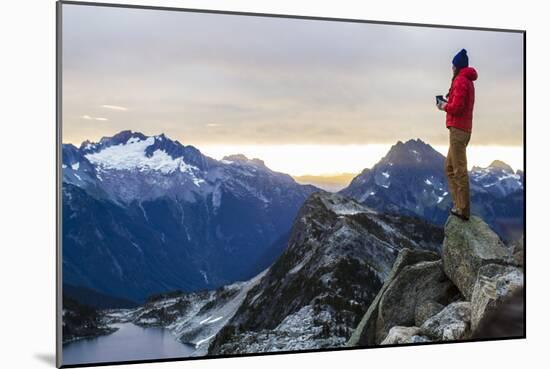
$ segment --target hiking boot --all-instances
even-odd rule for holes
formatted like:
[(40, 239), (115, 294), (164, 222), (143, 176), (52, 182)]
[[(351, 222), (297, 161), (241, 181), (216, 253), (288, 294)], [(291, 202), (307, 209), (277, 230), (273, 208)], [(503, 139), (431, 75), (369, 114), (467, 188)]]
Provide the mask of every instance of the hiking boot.
[(450, 211), (451, 214), (458, 217), (463, 220), (466, 221), (468, 221), (470, 216), (464, 215), (457, 209), (453, 207)]

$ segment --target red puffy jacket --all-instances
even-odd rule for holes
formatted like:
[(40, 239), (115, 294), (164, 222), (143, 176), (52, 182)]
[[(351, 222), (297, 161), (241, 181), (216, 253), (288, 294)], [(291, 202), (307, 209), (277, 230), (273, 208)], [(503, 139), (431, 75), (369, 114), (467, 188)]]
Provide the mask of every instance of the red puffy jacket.
[(470, 67), (465, 67), (460, 70), (452, 83), (449, 93), (447, 106), (445, 106), (446, 116), (446, 127), (448, 128), (452, 126), (470, 133), (472, 129), (473, 110), (475, 97), (475, 91), (473, 82), (477, 79), (478, 75), (475, 69)]

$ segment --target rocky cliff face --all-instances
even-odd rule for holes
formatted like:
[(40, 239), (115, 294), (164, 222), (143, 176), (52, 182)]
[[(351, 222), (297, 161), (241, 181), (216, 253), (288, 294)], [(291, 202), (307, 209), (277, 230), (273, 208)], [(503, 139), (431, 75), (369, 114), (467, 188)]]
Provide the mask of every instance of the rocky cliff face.
[(480, 268), (488, 264), (502, 264), (504, 265), (513, 264), (513, 257), (497, 235), (479, 217), (472, 217), (471, 221), (464, 222), (455, 217), (450, 217), (446, 223), (445, 232), (445, 237), (443, 245), (443, 263), (446, 274), (460, 290), (465, 298), (471, 299), (473, 290), (475, 285), (478, 280), (478, 272)]
[(365, 306), (370, 304), (390, 272), (395, 259), (401, 249), (429, 250), (420, 252), (437, 260), (440, 249), (441, 229), (413, 218), (380, 214), (352, 200), (336, 194), (315, 193), (305, 202), (294, 223), (287, 249), (256, 286), (250, 290), (236, 314), (214, 339), (209, 348), (209, 354), (227, 354), (320, 348), (343, 346), (364, 313)]
[[(447, 219), (441, 260), (429, 254), (407, 249), (401, 251), (386, 281), (348, 342), (348, 346), (366, 346), (454, 340), (465, 340), (474, 338), (520, 337), (524, 335), (523, 316), (523, 292), (524, 275), (517, 256), (522, 246), (522, 242), (512, 248), (506, 247), (495, 233), (479, 217), (472, 217), (468, 223), (452, 216)], [(505, 327), (494, 327), (503, 311), (509, 319)], [(495, 335), (489, 332), (500, 332)]]

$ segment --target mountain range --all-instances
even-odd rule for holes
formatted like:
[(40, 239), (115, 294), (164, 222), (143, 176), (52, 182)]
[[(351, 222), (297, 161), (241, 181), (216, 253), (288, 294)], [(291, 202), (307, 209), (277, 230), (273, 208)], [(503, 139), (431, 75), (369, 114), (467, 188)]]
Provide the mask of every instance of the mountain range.
[(98, 143), (85, 142), (79, 147), (69, 144), (63, 144), (63, 276), (65, 284), (88, 288), (100, 293), (139, 302), (154, 293), (179, 289), (190, 291), (215, 288), (235, 281), (249, 279), (271, 264), (284, 249), (295, 214), (309, 194), (318, 190), (315, 186), (297, 184), (289, 175), (272, 171), (260, 160), (238, 155), (229, 156), (219, 161), (208, 157), (192, 146), (186, 146), (163, 135), (147, 136), (137, 132), (123, 131), (111, 137), (104, 137)]
[[(211, 159), (192, 146), (186, 146), (163, 135), (148, 136), (128, 130), (95, 143), (85, 142), (80, 146), (63, 145), (63, 268), (65, 308), (70, 319), (63, 322), (66, 341), (109, 334), (117, 328), (116, 323), (130, 322), (141, 327), (165, 327), (180, 341), (196, 348), (192, 356), (237, 354), (342, 347), (361, 326), (369, 306), (377, 306), (380, 293), (395, 275), (399, 257), (411, 264), (419, 263), (439, 268), (444, 234), (442, 223), (447, 220), (450, 200), (443, 171), (444, 157), (422, 140), (399, 141), (372, 169), (366, 169), (338, 193), (327, 192), (313, 186), (297, 184), (290, 176), (270, 170), (261, 160), (233, 154), (221, 160)], [(496, 161), (486, 168), (474, 167), (470, 173), (474, 213), (480, 214), (493, 229), (511, 237), (523, 227), (523, 172), (515, 172), (505, 163)], [(443, 278), (442, 287), (450, 298), (440, 303), (451, 304), (461, 296), (455, 286)], [(485, 224), (476, 216), (477, 224)]]
[[(443, 225), (447, 218), (452, 199), (449, 193), (444, 167), (445, 157), (428, 144), (418, 139), (398, 143), (392, 146), (388, 153), (372, 168), (365, 169), (352, 180), (350, 184), (339, 192), (377, 210), (420, 217), (434, 224)], [(475, 167), (470, 171), (471, 211), (482, 218), (505, 240), (512, 241), (520, 237), (523, 231), (524, 187), (523, 171), (514, 172), (511, 167), (500, 161), (496, 160), (487, 168)]]
[[(371, 217), (384, 217), (381, 228), (390, 225), (402, 234), (408, 234), (400, 244), (430, 240), (439, 234), (437, 230), (447, 218), (450, 201), (443, 169), (444, 157), (421, 139), (398, 142), (372, 169), (365, 169), (337, 194), (331, 195), (314, 186), (300, 184), (288, 175), (270, 170), (262, 161), (238, 154), (215, 160), (203, 154), (195, 147), (182, 144), (163, 135), (147, 136), (137, 132), (123, 131), (111, 137), (104, 137), (98, 142), (85, 141), (78, 147), (71, 144), (63, 144), (63, 284), (78, 287), (78, 297), (83, 298), (84, 291), (91, 291), (87, 301), (97, 301), (96, 296), (109, 296), (109, 300), (124, 299), (126, 304), (143, 303), (150, 295), (165, 291), (181, 290), (188, 292), (216, 289), (234, 282), (248, 280), (269, 267), (272, 272), (282, 260), (297, 262), (307, 254), (289, 255), (304, 212), (298, 213), (305, 201), (308, 209), (323, 208), (310, 204), (331, 201), (346, 209), (345, 213), (317, 211), (320, 223), (335, 217), (343, 221), (342, 230), (355, 234), (357, 246), (365, 243), (365, 234), (375, 234), (380, 229), (371, 221), (367, 232), (354, 232), (359, 215), (346, 212), (371, 213)], [(475, 168), (470, 172), (473, 209), (504, 238), (513, 240), (523, 230), (523, 172), (515, 172), (503, 162), (496, 161), (487, 168)], [(361, 255), (374, 265), (366, 271), (374, 286), (381, 281), (397, 251), (388, 246), (387, 252)], [(409, 232), (422, 223), (422, 238)], [(254, 320), (243, 319), (237, 326), (255, 326)], [(339, 229), (331, 225), (325, 236), (330, 239)], [(375, 293), (374, 288), (362, 298)]]

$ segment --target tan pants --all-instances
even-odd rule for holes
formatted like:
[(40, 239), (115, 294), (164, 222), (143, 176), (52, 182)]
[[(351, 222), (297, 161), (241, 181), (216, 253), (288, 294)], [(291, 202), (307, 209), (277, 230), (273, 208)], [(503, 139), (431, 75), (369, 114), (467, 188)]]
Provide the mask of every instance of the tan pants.
[(449, 188), (455, 208), (459, 210), (463, 216), (470, 216), (470, 207), (469, 180), (467, 166), (466, 148), (469, 142), (471, 134), (455, 127), (449, 127), (449, 132), (450, 142), (448, 154), (445, 163), (445, 170), (448, 180)]

